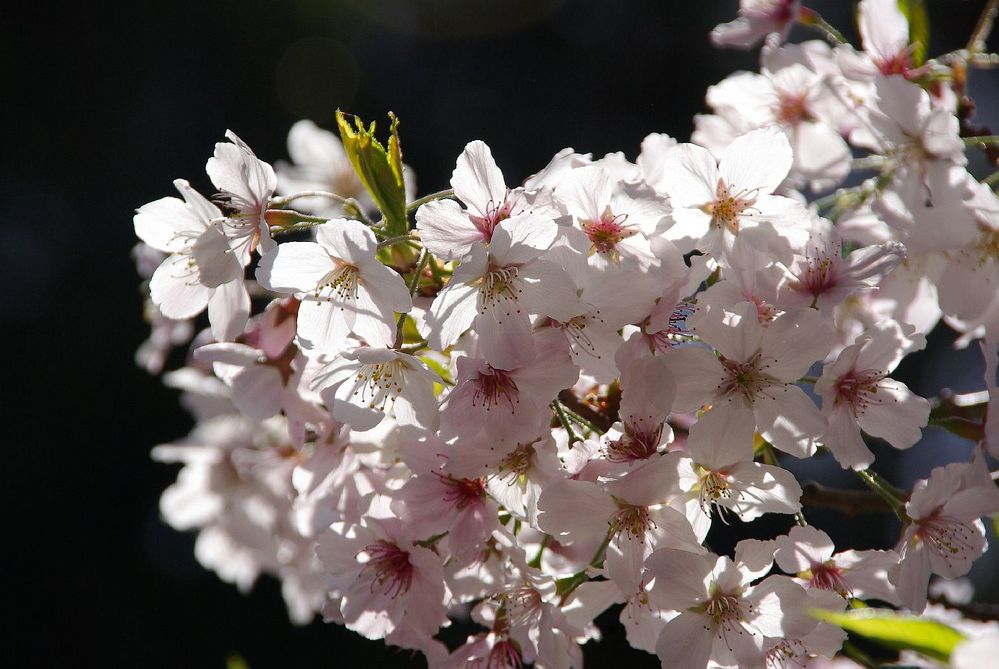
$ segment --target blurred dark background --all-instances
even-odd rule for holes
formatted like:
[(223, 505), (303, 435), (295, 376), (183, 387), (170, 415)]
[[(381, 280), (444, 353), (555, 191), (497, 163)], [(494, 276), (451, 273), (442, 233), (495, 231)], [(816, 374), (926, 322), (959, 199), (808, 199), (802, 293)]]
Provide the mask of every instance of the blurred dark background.
[[(473, 138), (486, 140), (511, 184), (538, 170), (565, 145), (600, 156), (620, 149), (633, 159), (645, 134), (663, 131), (686, 141), (706, 87), (738, 69), (756, 69), (756, 54), (711, 50), (708, 30), (735, 15), (737, 2), (530, 0), (312, 0), (217, 2), (178, 0), (170, 2), (94, 3), (11, 3), (0, 10), (0, 36), (5, 124), (0, 161), (0, 323), (4, 336), (4, 509), (12, 522), (4, 534), (5, 608), (10, 616), (0, 657), (6, 666), (223, 667), (230, 652), (243, 656), (251, 667), (400, 666), (419, 664), (410, 656), (331, 625), (290, 626), (275, 582), (263, 579), (248, 598), (201, 568), (193, 558), (193, 536), (172, 531), (158, 519), (157, 496), (176, 477), (176, 468), (151, 462), (150, 447), (183, 436), (192, 424), (172, 392), (133, 365), (134, 348), (148, 335), (130, 251), (134, 208), (174, 192), (170, 180), (184, 176), (203, 192), (212, 192), (203, 164), (230, 127), (269, 163), (286, 157), (285, 136), (293, 121), (307, 117), (330, 129), (335, 106), (380, 121), (389, 109), (399, 114), (406, 161), (415, 168), (421, 194), (445, 188), (459, 152)], [(947, 331), (932, 337), (930, 350), (907, 361), (900, 374), (918, 393), (935, 394), (945, 370), (958, 392), (982, 388), (978, 349), (952, 353)], [(965, 458), (970, 445), (929, 430), (927, 440), (903, 457), (886, 453), (881, 471), (901, 485), (926, 475), (932, 465)], [(984, 2), (930, 1), (934, 54), (963, 46)], [(873, 517), (864, 535), (836, 534), (838, 520), (817, 512), (814, 521), (847, 545), (884, 547), (896, 537), (891, 518)], [(659, 666), (656, 658), (626, 649), (618, 629), (605, 643), (585, 647), (590, 667), (627, 661)], [(999, 119), (995, 76), (977, 74), (971, 84), (986, 121)], [(850, 2), (808, 2), (853, 38)], [(831, 483), (852, 483), (826, 462), (798, 471)], [(979, 579), (982, 598), (997, 600), (994, 562)]]

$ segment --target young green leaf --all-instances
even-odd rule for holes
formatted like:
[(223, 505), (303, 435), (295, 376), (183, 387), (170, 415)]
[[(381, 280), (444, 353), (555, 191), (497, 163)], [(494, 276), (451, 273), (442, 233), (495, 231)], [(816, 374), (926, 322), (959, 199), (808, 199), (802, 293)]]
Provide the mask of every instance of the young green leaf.
[(912, 650), (930, 658), (944, 662), (948, 661), (953, 650), (965, 637), (958, 631), (941, 623), (885, 609), (866, 608), (840, 612), (812, 608), (811, 614), (822, 621), (836, 625), (847, 631), (858, 635), (886, 647), (898, 650)]
[(389, 237), (402, 235), (407, 232), (406, 201), (401, 148), (398, 133), (398, 118), (389, 112), (391, 124), (387, 150), (375, 137), (375, 123), (371, 122), (367, 129), (359, 117), (353, 116), (353, 126), (342, 111), (337, 110), (336, 119), (347, 156), (364, 186), (372, 197), (382, 214), (385, 224), (385, 232)]

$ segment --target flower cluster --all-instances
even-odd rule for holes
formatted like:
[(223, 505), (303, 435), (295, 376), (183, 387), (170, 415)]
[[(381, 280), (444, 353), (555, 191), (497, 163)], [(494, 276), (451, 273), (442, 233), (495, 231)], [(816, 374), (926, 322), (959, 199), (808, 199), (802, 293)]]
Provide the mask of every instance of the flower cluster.
[[(710, 88), (690, 144), (659, 134), (647, 136), (636, 160), (563, 151), (523, 182), (504, 174), (483, 141), (471, 141), (456, 161), (449, 190), (413, 201), (413, 175), (402, 163), (396, 126), (386, 149), (362, 126), (339, 118), (343, 141), (306, 121), (288, 135), (292, 163), (271, 167), (230, 131), (205, 168), (217, 194), (208, 199), (183, 180), (174, 182), (180, 195), (143, 205), (135, 216), (138, 265), (148, 281), (151, 339), (140, 348), (139, 363), (157, 373), (206, 309), (209, 328), (194, 336), (185, 365), (163, 377), (198, 421), (186, 439), (154, 449), (157, 460), (184, 464), (177, 481), (162, 496), (161, 513), (177, 529), (196, 529), (198, 561), (245, 589), (262, 573), (279, 577), (292, 619), (305, 623), (318, 614), (372, 639), (423, 652), (433, 667), (579, 667), (582, 643), (601, 637), (593, 618), (618, 603), (629, 643), (673, 667), (796, 666), (837, 655), (846, 632), (809, 614), (810, 609), (843, 610), (855, 599), (922, 612), (931, 576), (961, 577), (987, 548), (982, 517), (999, 512), (999, 492), (990, 475), (985, 450), (999, 457), (999, 422), (947, 416), (890, 374), (941, 319), (968, 341), (981, 340), (993, 395), (999, 338), (999, 196), (969, 173), (964, 149), (992, 138), (969, 140), (963, 72), (974, 57), (922, 60), (895, 0), (862, 0), (858, 16), (863, 50), (844, 43), (782, 43), (795, 21), (831, 30), (797, 2), (743, 1), (739, 18), (711, 33), (715, 44), (748, 47), (764, 39), (760, 71), (737, 73)], [(898, 545), (886, 550), (837, 550), (827, 533), (807, 522), (801, 484), (780, 462), (828, 454), (870, 486), (874, 500), (903, 520)], [(904, 450), (919, 442), (933, 410), (981, 444), (972, 460), (934, 469), (909, 492), (894, 488), (877, 474), (867, 436)], [(704, 542), (713, 523), (785, 513), (790, 531), (769, 540), (745, 539), (731, 555), (713, 553)], [(434, 636), (451, 620), (471, 618), (483, 630), (450, 650)]]

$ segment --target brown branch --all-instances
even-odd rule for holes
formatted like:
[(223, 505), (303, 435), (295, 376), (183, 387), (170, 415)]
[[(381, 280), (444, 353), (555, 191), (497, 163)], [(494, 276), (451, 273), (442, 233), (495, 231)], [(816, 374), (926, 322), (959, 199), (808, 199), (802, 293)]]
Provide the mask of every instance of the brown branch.
[(605, 432), (611, 427), (616, 420), (596, 410), (589, 404), (580, 400), (571, 390), (567, 389), (560, 392), (557, 399), (570, 410), (586, 419)]
[(886, 501), (873, 492), (865, 490), (854, 490), (829, 488), (813, 482), (804, 484), (801, 500), (803, 506), (827, 508), (835, 510), (850, 516), (871, 513), (891, 513), (892, 509)]

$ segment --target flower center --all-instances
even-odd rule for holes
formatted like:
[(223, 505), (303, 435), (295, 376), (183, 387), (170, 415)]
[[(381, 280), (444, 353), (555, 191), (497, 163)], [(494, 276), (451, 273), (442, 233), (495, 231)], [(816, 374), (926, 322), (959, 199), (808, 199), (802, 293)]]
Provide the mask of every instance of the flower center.
[(807, 104), (807, 93), (799, 92), (794, 93), (790, 92), (780, 91), (778, 95), (778, 104), (775, 115), (778, 123), (785, 126), (795, 127), (801, 123), (814, 120), (813, 116), (809, 110)]
[(493, 268), (480, 280), (479, 291), (481, 305), (479, 313), (485, 313), (486, 309), (495, 308), (506, 302), (508, 308), (517, 304), (517, 300), (521, 290), (515, 283), (518, 276), (518, 270), (515, 266), (506, 268)]
[(713, 471), (697, 465), (700, 489), (699, 500), (702, 511), (706, 514), (710, 514), (712, 506), (718, 508), (719, 514), (724, 521), (725, 507), (720, 506), (720, 501), (730, 499), (735, 495), (735, 491), (731, 487), (728, 474), (723, 471)]
[(810, 569), (811, 575), (809, 579), (809, 584), (813, 587), (820, 589), (832, 591), (845, 598), (852, 598), (852, 590), (845, 582), (842, 577), (842, 571), (837, 567), (835, 563), (830, 560), (823, 563), (812, 564)]
[(923, 541), (927, 547), (948, 562), (952, 559), (968, 558), (972, 556), (976, 549), (974, 543), (975, 530), (969, 524), (950, 520), (935, 515), (927, 519), (916, 521), (918, 525), (914, 538)]
[(762, 364), (762, 353), (756, 353), (746, 362), (732, 360), (720, 355), (719, 359), (726, 373), (726, 379), (718, 386), (718, 391), (724, 396), (742, 394), (746, 399), (751, 401), (768, 389), (777, 385), (784, 385), (763, 371), (770, 364)]
[(508, 480), (511, 485), (517, 482), (530, 471), (535, 453), (535, 450), (532, 444), (519, 444), (516, 449), (509, 454), (499, 463), (498, 467), (499, 475), (503, 478)]
[(637, 431), (626, 425), (626, 433), (619, 439), (609, 442), (606, 447), (606, 455), (608, 460), (612, 462), (633, 462), (647, 459), (658, 452), (658, 447), (661, 436), (662, 426), (660, 425), (657, 430), (650, 432)]
[(519, 400), (519, 394), (517, 386), (512, 377), (505, 371), (488, 367), (487, 371), (478, 373), (477, 377), (472, 382), (475, 388), (472, 400), (472, 406), (484, 406), (487, 412), (502, 402), (506, 404), (511, 412), (515, 410)]
[(380, 540), (365, 547), (362, 552), (366, 554), (368, 558), (360, 574), (369, 573), (373, 575), (371, 585), (372, 593), (377, 587), (385, 595), (392, 598), (407, 592), (411, 585), (415, 569), (409, 560), (409, 553), (403, 550), (393, 543), (384, 540)]
[(742, 601), (738, 595), (725, 593), (715, 589), (705, 606), (704, 611), (714, 622), (716, 626), (728, 629), (732, 629), (743, 620)]
[(620, 241), (636, 234), (637, 230), (623, 225), (627, 219), (627, 214), (614, 215), (608, 204), (598, 220), (581, 220), (580, 223), (583, 230), (591, 242), (591, 248), (598, 253), (608, 253), (613, 252)]
[(510, 201), (508, 189), (503, 201), (498, 205), (492, 201), (488, 203), (485, 217), (469, 214), (469, 217), (475, 227), (482, 233), (483, 237), (486, 242), (490, 241), (493, 233), (497, 225), (511, 216), (513, 203)]
[(331, 302), (335, 300), (341, 302), (356, 301), (358, 297), (358, 269), (354, 266), (337, 259), (333, 259), (337, 266), (325, 276), (317, 285), (314, 295), (315, 299), (320, 300), (324, 299)]
[(609, 521), (610, 531), (615, 535), (625, 534), (627, 540), (644, 540), (646, 532), (656, 526), (650, 515), (647, 507), (630, 505), (618, 502), (619, 510), (612, 515)]
[(513, 627), (520, 627), (525, 626), (540, 613), (543, 603), (541, 594), (531, 586), (526, 584), (512, 586), (504, 593), (503, 598), (509, 623)]
[(879, 381), (885, 377), (879, 370), (852, 371), (840, 378), (837, 383), (837, 401), (848, 403), (856, 413), (861, 413), (872, 404), (878, 404), (880, 399), (876, 397)]
[(751, 196), (745, 191), (733, 194), (723, 180), (719, 179), (716, 190), (716, 197), (714, 201), (702, 205), (701, 209), (712, 216), (712, 225), (726, 228), (733, 234), (738, 234), (740, 225), (739, 217), (755, 203), (755, 196)]
[(370, 408), (383, 410), (389, 400), (393, 400), (401, 394), (404, 386), (403, 371), (405, 367), (405, 363), (397, 358), (386, 362), (362, 366), (356, 373), (352, 394), (359, 397), (362, 402), (366, 402)]
[(459, 510), (463, 510), (471, 504), (481, 502), (485, 496), (485, 482), (483, 478), (467, 479), (457, 479), (452, 476), (434, 472), (445, 486), (444, 500)]

